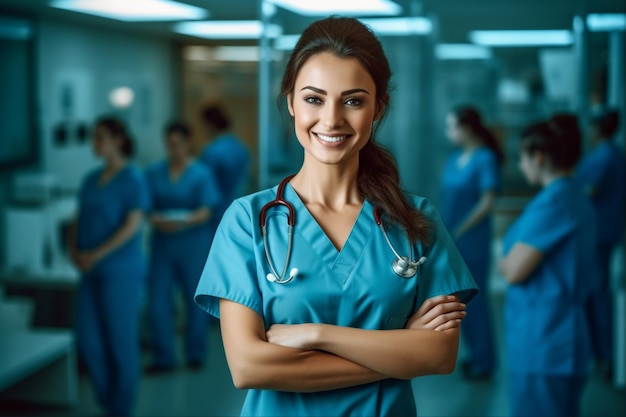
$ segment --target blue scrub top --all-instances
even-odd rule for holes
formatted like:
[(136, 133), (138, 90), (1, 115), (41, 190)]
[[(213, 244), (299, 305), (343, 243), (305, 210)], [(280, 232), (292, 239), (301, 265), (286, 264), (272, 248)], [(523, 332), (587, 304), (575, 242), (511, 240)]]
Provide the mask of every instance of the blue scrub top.
[[(490, 191), (497, 192), (500, 188), (501, 179), (500, 166), (495, 153), (485, 145), (474, 150), (465, 166), (458, 167), (457, 161), (462, 154), (461, 150), (454, 151), (446, 162), (441, 183), (442, 218), (447, 230), (452, 231), (459, 226), (482, 197), (483, 193)], [(488, 259), (491, 250), (492, 230), (492, 216), (486, 216), (483, 220), (465, 233), (455, 243), (465, 259)]]
[(509, 369), (517, 373), (555, 375), (583, 375), (587, 372), (590, 352), (588, 327), (585, 310), (585, 304), (589, 297), (597, 269), (595, 252), (596, 238), (595, 216), (590, 201), (573, 178), (562, 178), (554, 181), (539, 192), (508, 231), (503, 239), (503, 248), (505, 256), (517, 242), (532, 246), (543, 254), (543, 260), (523, 283), (508, 285), (506, 292), (505, 317), (505, 335)]
[[(225, 298), (249, 307), (262, 317), (267, 328), (274, 324), (323, 323), (367, 329), (403, 329), (409, 318), (426, 299), (437, 295), (458, 293), (465, 303), (477, 293), (476, 286), (461, 257), (443, 226), (435, 209), (426, 199), (411, 196), (411, 202), (433, 221), (436, 232), (429, 250), (418, 244), (413, 246), (414, 259), (425, 253), (429, 260), (419, 268), (417, 277), (407, 279), (396, 276), (391, 267), (394, 256), (374, 220), (372, 204), (366, 200), (344, 247), (339, 253), (289, 184), (285, 189), (285, 199), (293, 204), (296, 214), (292, 256), (288, 268), (297, 267), (300, 272), (292, 282), (284, 285), (268, 282), (265, 277), (270, 271), (265, 255), (259, 220), (261, 207), (276, 197), (276, 187), (236, 200), (226, 212), (219, 227), (196, 292), (196, 302), (210, 314), (219, 317), (219, 298)], [(411, 416), (416, 414), (410, 380), (389, 379), (378, 382), (342, 389), (311, 393), (300, 393), (250, 389), (241, 415), (289, 416), (373, 415)], [(285, 207), (269, 210), (267, 218), (268, 237), (272, 259), (280, 274), (284, 263), (287, 249), (287, 217)], [(402, 229), (387, 225), (389, 237), (401, 255), (410, 252), (408, 240)]]
[[(153, 212), (163, 212), (173, 210), (180, 210), (191, 211), (206, 207), (214, 210), (223, 200), (218, 186), (213, 174), (202, 164), (196, 161), (191, 162), (185, 169), (178, 179), (172, 181), (169, 170), (169, 161), (166, 159), (151, 165), (146, 171), (151, 196)], [(154, 238), (159, 239), (184, 239), (199, 236), (197, 234), (210, 235), (208, 222), (188, 229), (175, 234), (154, 232)]]
[(620, 240), (624, 227), (625, 210), (626, 178), (624, 155), (624, 151), (615, 144), (609, 141), (604, 141), (587, 154), (581, 161), (577, 169), (577, 178), (586, 190), (592, 189), (596, 192), (590, 196), (596, 213), (598, 229), (598, 239), (600, 243), (615, 244)]
[[(109, 239), (125, 222), (129, 213), (136, 210), (148, 211), (149, 207), (149, 199), (147, 185), (143, 174), (140, 169), (130, 163), (122, 169), (104, 185), (99, 185), (99, 180), (104, 169), (100, 167), (87, 174), (79, 192), (79, 203), (77, 237), (77, 250), (93, 250)], [(103, 260), (99, 262), (99, 266), (110, 265), (134, 265), (138, 262), (143, 262), (143, 253), (141, 237), (141, 232), (137, 231), (135, 235)]]
[(223, 198), (223, 200), (216, 210), (216, 219), (220, 219), (224, 212), (233, 201), (244, 193), (249, 177), (250, 154), (248, 150), (238, 137), (231, 133), (225, 133), (218, 136), (209, 144), (205, 147), (200, 156), (200, 160), (206, 164), (213, 172)]

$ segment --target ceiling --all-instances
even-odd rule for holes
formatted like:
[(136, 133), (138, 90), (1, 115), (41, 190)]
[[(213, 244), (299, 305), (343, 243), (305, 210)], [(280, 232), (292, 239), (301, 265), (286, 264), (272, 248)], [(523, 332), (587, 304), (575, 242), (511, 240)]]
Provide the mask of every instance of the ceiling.
[[(571, 29), (574, 16), (587, 13), (626, 13), (626, 2), (622, 0), (394, 0), (402, 6), (405, 15), (427, 15), (435, 18), (438, 23), (439, 43), (468, 43), (467, 33), (471, 30), (480, 29)], [(176, 34), (171, 31), (171, 23), (156, 22), (136, 23), (126, 23), (52, 8), (48, 6), (48, 0), (0, 0), (0, 12), (11, 13), (37, 17), (51, 18), (64, 21), (102, 27), (106, 29), (135, 31), (188, 43), (208, 42)], [(258, 19), (258, 0), (178, 0), (184, 3), (206, 8), (210, 13), (210, 18), (215, 20)], [(286, 12), (282, 12), (277, 15), (285, 27), (303, 27), (307, 20), (297, 15)]]

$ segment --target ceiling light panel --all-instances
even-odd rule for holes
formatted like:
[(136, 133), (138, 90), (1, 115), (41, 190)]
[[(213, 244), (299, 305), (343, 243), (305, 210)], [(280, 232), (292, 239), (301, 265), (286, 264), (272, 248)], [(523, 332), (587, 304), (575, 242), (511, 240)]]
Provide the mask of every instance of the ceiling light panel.
[[(190, 36), (209, 39), (257, 39), (261, 37), (264, 28), (262, 22), (255, 20), (236, 21), (204, 21), (182, 22), (176, 24), (174, 28), (174, 32)], [(266, 26), (266, 36), (270, 38), (278, 37), (282, 33), (282, 29), (278, 25), (270, 24)]]
[(567, 30), (478, 30), (470, 32), (469, 37), (472, 43), (488, 46), (497, 47), (515, 47), (538, 46), (558, 46), (571, 45), (573, 42), (573, 36), (571, 31)]
[(56, 8), (103, 17), (117, 20), (130, 22), (149, 21), (168, 21), (202, 19), (209, 17), (209, 13), (206, 9), (181, 3), (176, 1), (166, 0), (51, 0), (50, 6)]
[(295, 13), (306, 16), (324, 16), (332, 14), (338, 14), (354, 16), (390, 16), (402, 14), (402, 7), (393, 1), (387, 0), (286, 0), (267, 0), (277, 6)]
[(435, 51), (436, 57), (441, 60), (461, 60), (484, 59), (490, 59), (492, 56), (492, 52), (490, 48), (484, 46), (471, 44), (437, 44)]
[(397, 18), (383, 18), (361, 19), (359, 20), (367, 25), (379, 36), (397, 36), (420, 35), (429, 34), (432, 30), (432, 23), (429, 18), (421, 17), (399, 17)]
[(587, 25), (590, 31), (622, 31), (626, 30), (626, 14), (589, 14), (586, 19), (587, 21)]

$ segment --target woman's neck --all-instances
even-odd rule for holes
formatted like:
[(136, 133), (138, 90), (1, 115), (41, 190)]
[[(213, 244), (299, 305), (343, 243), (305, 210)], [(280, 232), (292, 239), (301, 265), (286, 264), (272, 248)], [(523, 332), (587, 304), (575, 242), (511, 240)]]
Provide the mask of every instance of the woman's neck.
[(482, 145), (481, 141), (478, 139), (471, 138), (464, 142), (462, 145), (463, 152), (467, 154), (470, 154), (476, 149)]
[(118, 171), (126, 165), (127, 161), (125, 157), (121, 155), (112, 155), (105, 159), (105, 171), (109, 173), (113, 173)]
[(544, 173), (541, 180), (543, 188), (544, 187), (546, 187), (555, 181), (560, 179), (569, 177), (573, 174), (571, 170), (560, 170), (558, 171), (552, 171)]
[(358, 158), (348, 164), (338, 165), (333, 165), (323, 164), (316, 161), (308, 163), (305, 156), (305, 161), (297, 175), (292, 179), (291, 184), (305, 204), (316, 204), (336, 210), (338, 210), (347, 205), (361, 204), (363, 200), (358, 191), (357, 183), (358, 169)]
[(169, 162), (170, 170), (177, 172), (185, 169), (191, 160), (191, 158), (186, 156), (184, 157), (174, 157), (169, 159)]

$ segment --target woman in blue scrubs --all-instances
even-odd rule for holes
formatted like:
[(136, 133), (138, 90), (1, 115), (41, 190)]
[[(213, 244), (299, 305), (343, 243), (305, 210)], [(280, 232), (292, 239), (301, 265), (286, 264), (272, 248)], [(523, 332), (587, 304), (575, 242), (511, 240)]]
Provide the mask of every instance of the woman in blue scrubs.
[(595, 146), (581, 161), (577, 169), (577, 178), (591, 199), (596, 215), (598, 230), (598, 244), (595, 252), (599, 262), (599, 273), (588, 308), (591, 327), (593, 355), (601, 372), (607, 381), (612, 379), (613, 347), (613, 314), (611, 288), (611, 257), (623, 234), (624, 227), (626, 182), (624, 150), (613, 141), (619, 124), (619, 113), (615, 110), (602, 112), (591, 119), (590, 135)]
[(491, 261), (492, 227), (493, 210), (497, 193), (501, 183), (501, 165), (504, 158), (497, 139), (484, 124), (479, 112), (472, 106), (464, 105), (453, 108), (446, 117), (447, 134), (455, 149), (446, 162), (441, 183), (442, 211), (443, 222), (453, 236), (457, 247), (481, 291), (468, 309), (468, 318), (462, 322), (462, 337), (467, 348), (467, 356), (462, 364), (463, 375), (468, 379), (473, 380), (488, 378), (492, 375), (495, 365), (495, 355), (492, 316), (489, 300), (488, 283)]
[(165, 128), (167, 158), (147, 168), (147, 178), (152, 199), (150, 221), (153, 226), (151, 244), (148, 309), (152, 341), (153, 364), (146, 370), (152, 374), (166, 372), (174, 369), (176, 361), (174, 329), (175, 325), (174, 286), (179, 283), (185, 305), (185, 321), (184, 344), (187, 363), (191, 369), (199, 369), (205, 360), (208, 325), (206, 314), (192, 301), (212, 239), (208, 223), (214, 209), (220, 202), (220, 194), (212, 173), (192, 157), (190, 129), (184, 123), (174, 122)]
[(123, 124), (115, 118), (101, 118), (95, 125), (93, 144), (95, 154), (104, 161), (103, 165), (90, 172), (83, 181), (79, 194), (79, 212), (70, 236), (69, 250), (72, 259), (82, 273), (77, 295), (76, 335), (79, 354), (92, 379), (99, 403), (108, 415), (123, 416), (130, 415), (136, 398), (140, 376), (139, 320), (142, 293), (146, 268), (140, 233), (144, 213), (149, 205), (147, 188), (142, 172), (128, 161), (133, 152), (132, 143)]
[(215, 208), (210, 224), (214, 233), (224, 212), (233, 201), (244, 193), (248, 185), (250, 170), (250, 152), (240, 138), (231, 131), (231, 121), (220, 105), (209, 105), (202, 110), (201, 116), (208, 134), (211, 139), (201, 152), (199, 158), (213, 173), (219, 187), (220, 192), (223, 198), (219, 205)]
[[(281, 204), (261, 214), (263, 206), (277, 197), (277, 186), (236, 200), (224, 214), (213, 243), (196, 294), (196, 302), (209, 313), (220, 318), (224, 346), (234, 385), (248, 391), (241, 415), (250, 416), (406, 416), (417, 415), (410, 379), (420, 375), (449, 373), (454, 370), (465, 303), (476, 294), (476, 286), (432, 204), (420, 197), (404, 194), (399, 187), (399, 175), (392, 155), (374, 142), (376, 129), (388, 108), (390, 69), (381, 44), (370, 30), (356, 19), (332, 17), (313, 22), (302, 34), (288, 62), (280, 93), (293, 119), (296, 136), (304, 151), (304, 160), (298, 174), (283, 181), (281, 189), (293, 212)], [(396, 257), (376, 221), (375, 206), (384, 213), (379, 217), (393, 246), (404, 255), (420, 260), (416, 276), (400, 277), (391, 266)], [(287, 283), (271, 271), (284, 265), (292, 279)], [(289, 245), (288, 216), (295, 222)], [(261, 222), (265, 222), (267, 235), (262, 234)]]
[(585, 310), (597, 267), (595, 254), (596, 237), (595, 218), (591, 204), (572, 175), (580, 154), (580, 135), (567, 134), (574, 116), (562, 115), (548, 122), (534, 125), (525, 130), (521, 144), (520, 168), (529, 183), (543, 187), (507, 232), (503, 241), (504, 256), (500, 263), (500, 270), (508, 283), (505, 306), (505, 342), (509, 375), (510, 408), (513, 416), (577, 416), (589, 364), (590, 342)]

